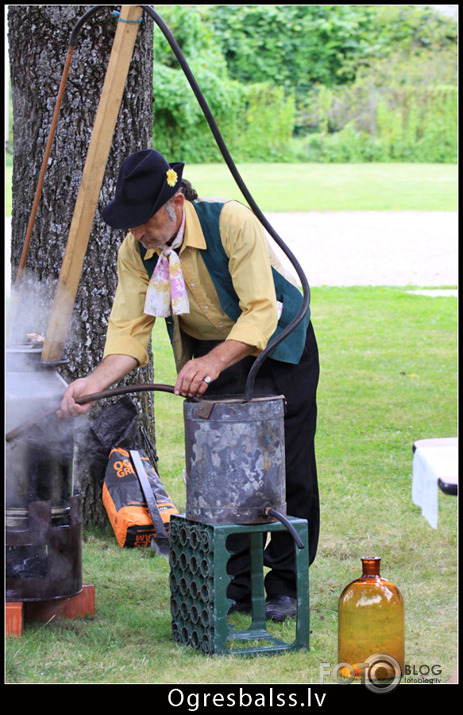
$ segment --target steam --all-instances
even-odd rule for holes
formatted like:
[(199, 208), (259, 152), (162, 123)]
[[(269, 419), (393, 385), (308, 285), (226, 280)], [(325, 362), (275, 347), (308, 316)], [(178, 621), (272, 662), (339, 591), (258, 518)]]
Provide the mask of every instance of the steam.
[(31, 420), (35, 415), (59, 405), (62, 396), (67, 386), (61, 378), (51, 379), (47, 371), (39, 367), (40, 357), (49, 313), (52, 300), (52, 286), (47, 282), (40, 282), (25, 271), (18, 285), (14, 285), (11, 293), (6, 322), (6, 426), (7, 432), (16, 427), (23, 422)]
[(24, 272), (18, 285), (12, 285), (6, 318), (6, 345), (24, 345), (28, 342), (26, 337), (28, 333), (35, 333), (45, 335), (52, 304), (54, 291), (54, 286), (48, 282), (39, 281), (33, 276)]
[(51, 500), (53, 505), (61, 505), (73, 492), (71, 467), (77, 443), (84, 443), (90, 427), (87, 418), (59, 419), (55, 413), (59, 406), (67, 384), (54, 368), (43, 366), (40, 360), (42, 347), (13, 346), (7, 348), (6, 391), (6, 434), (38, 417), (37, 421), (22, 431), (10, 441), (6, 442), (5, 455), (6, 477), (6, 509), (27, 509), (28, 502), (39, 500)]
[[(24, 272), (19, 285), (13, 287), (7, 315), (6, 329), (7, 333), (6, 349), (5, 402), (6, 434), (40, 416), (38, 421), (6, 444), (7, 507), (25, 505), (31, 498), (45, 498), (55, 482), (59, 482), (58, 474), (65, 469), (64, 465), (72, 461), (76, 434), (83, 428), (88, 431), (85, 418), (62, 420), (55, 415), (68, 384), (53, 367), (48, 367), (41, 362), (43, 343), (53, 299), (54, 285), (46, 281), (42, 282)], [(42, 485), (38, 491), (37, 484)]]
[[(74, 470), (78, 420), (61, 420), (55, 414), (67, 386), (66, 381), (59, 375), (54, 366), (48, 366), (40, 360), (53, 298), (53, 283), (45, 280), (41, 282), (24, 273), (18, 286), (13, 286), (6, 316), (6, 329), (5, 420), (7, 433), (40, 416), (34, 425), (30, 425), (15, 438), (5, 443), (5, 517), (8, 554), (6, 576), (6, 593), (9, 600), (21, 601), (57, 598), (78, 593), (82, 585), (80, 525), (72, 499), (76, 493), (76, 476)], [(84, 431), (88, 433), (88, 424), (85, 419)], [(11, 537), (11, 549), (8, 541)]]

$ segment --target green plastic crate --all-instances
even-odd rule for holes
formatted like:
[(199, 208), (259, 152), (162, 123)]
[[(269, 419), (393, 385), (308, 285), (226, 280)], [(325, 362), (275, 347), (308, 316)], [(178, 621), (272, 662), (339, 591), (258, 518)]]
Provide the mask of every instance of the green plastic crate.
[[(223, 654), (246, 655), (268, 654), (309, 648), (309, 595), (308, 532), (306, 520), (293, 517), (287, 517), (303, 542), (305, 548), (299, 549), (295, 542), (297, 578), (297, 609), (295, 638), (293, 642), (286, 642), (268, 633), (266, 629), (262, 533), (286, 529), (280, 522), (248, 525), (222, 524), (203, 524), (186, 519), (185, 514), (171, 516), (169, 531), (170, 549), (170, 582), (172, 625), (172, 635), (175, 642), (192, 647), (206, 654)], [(230, 602), (226, 594), (231, 577), (227, 573), (227, 564), (230, 554), (226, 547), (227, 536), (237, 533), (248, 533), (250, 538), (252, 598), (252, 622), (248, 629), (239, 632), (227, 621)], [(232, 648), (234, 640), (260, 642), (265, 644)]]

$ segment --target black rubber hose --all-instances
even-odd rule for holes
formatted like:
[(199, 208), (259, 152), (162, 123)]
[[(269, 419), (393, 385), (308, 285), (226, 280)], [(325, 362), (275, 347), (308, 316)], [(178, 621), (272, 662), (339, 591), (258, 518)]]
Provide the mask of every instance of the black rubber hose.
[[(157, 391), (168, 392), (174, 394), (174, 387), (169, 385), (153, 383), (143, 383), (132, 385), (126, 385), (106, 390), (81, 397), (74, 400), (79, 405), (84, 405), (98, 400), (137, 392), (152, 391)], [(5, 439), (8, 443), (41, 420), (51, 416), (59, 409), (59, 405), (56, 406), (41, 413), (35, 416), (30, 420), (20, 425), (9, 432), (5, 435)], [(187, 400), (196, 402), (200, 398), (194, 397)]]
[(297, 545), (300, 550), (304, 548), (304, 544), (302, 540), (297, 532), (294, 527), (288, 519), (279, 512), (272, 508), (267, 507), (264, 511), (265, 516), (272, 516), (281, 522), (288, 530), (294, 539)]
[(70, 47), (75, 47), (80, 32), (82, 28), (86, 21), (100, 10), (104, 9), (107, 10), (109, 6), (103, 6), (100, 5), (91, 7), (88, 11), (87, 10), (77, 22), (74, 27), (72, 31), (70, 41), (69, 43)]
[(168, 392), (174, 394), (174, 387), (169, 385), (153, 383), (142, 383), (140, 384), (132, 384), (108, 389), (100, 392), (87, 395), (75, 399), (75, 402), (80, 405), (106, 398), (138, 392), (153, 391), (157, 391)]
[[(296, 328), (306, 315), (310, 304), (310, 288), (306, 277), (297, 259), (267, 220), (254, 200), (237, 169), (219, 130), (211, 111), (181, 50), (169, 28), (151, 6), (141, 5), (142, 9), (148, 13), (163, 33), (176, 57), (196, 97), (224, 159), (238, 186), (253, 212), (264, 227), (280, 247), (293, 265), (301, 282), (303, 293), (303, 302), (300, 310), (293, 320), (262, 352), (254, 362), (247, 379), (244, 395), (244, 400), (251, 400), (256, 376), (262, 364), (271, 352)], [(80, 19), (76, 24), (72, 32), (70, 42), (71, 47), (75, 46), (80, 30), (87, 20), (103, 7), (108, 6), (92, 6)]]
[(268, 356), (301, 322), (309, 309), (310, 299), (310, 288), (306, 277), (299, 263), (294, 255), (269, 223), (257, 205), (246, 186), (235, 165), (204, 97), (175, 39), (167, 26), (162, 19), (151, 6), (141, 5), (142, 9), (150, 15), (163, 33), (181, 66), (198, 101), (224, 159), (243, 195), (254, 213), (261, 223), (287, 256), (294, 267), (301, 281), (303, 292), (303, 301), (300, 311), (293, 320), (266, 348), (255, 361), (248, 375), (244, 396), (245, 401), (251, 399), (256, 375), (263, 362)]

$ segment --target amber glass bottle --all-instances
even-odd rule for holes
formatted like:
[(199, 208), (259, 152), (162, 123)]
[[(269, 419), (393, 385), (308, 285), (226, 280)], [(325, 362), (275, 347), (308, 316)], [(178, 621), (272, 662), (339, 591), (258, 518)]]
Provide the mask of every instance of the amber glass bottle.
[(377, 654), (383, 654), (391, 658), (377, 659), (380, 664), (376, 669), (375, 676), (377, 680), (398, 676), (394, 660), (398, 663), (402, 673), (404, 666), (404, 606), (402, 596), (395, 585), (380, 576), (380, 557), (362, 558), (362, 576), (345, 587), (340, 596), (338, 607), (338, 664), (345, 663), (349, 664), (353, 670), (343, 666), (338, 670), (341, 676), (360, 678), (362, 674), (362, 664)]

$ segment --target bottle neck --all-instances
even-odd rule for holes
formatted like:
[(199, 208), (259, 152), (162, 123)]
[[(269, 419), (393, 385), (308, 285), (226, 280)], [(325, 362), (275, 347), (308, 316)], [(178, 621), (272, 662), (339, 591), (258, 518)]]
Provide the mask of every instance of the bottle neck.
[(381, 557), (371, 557), (367, 558), (362, 556), (362, 577), (379, 577), (380, 573), (380, 567)]

